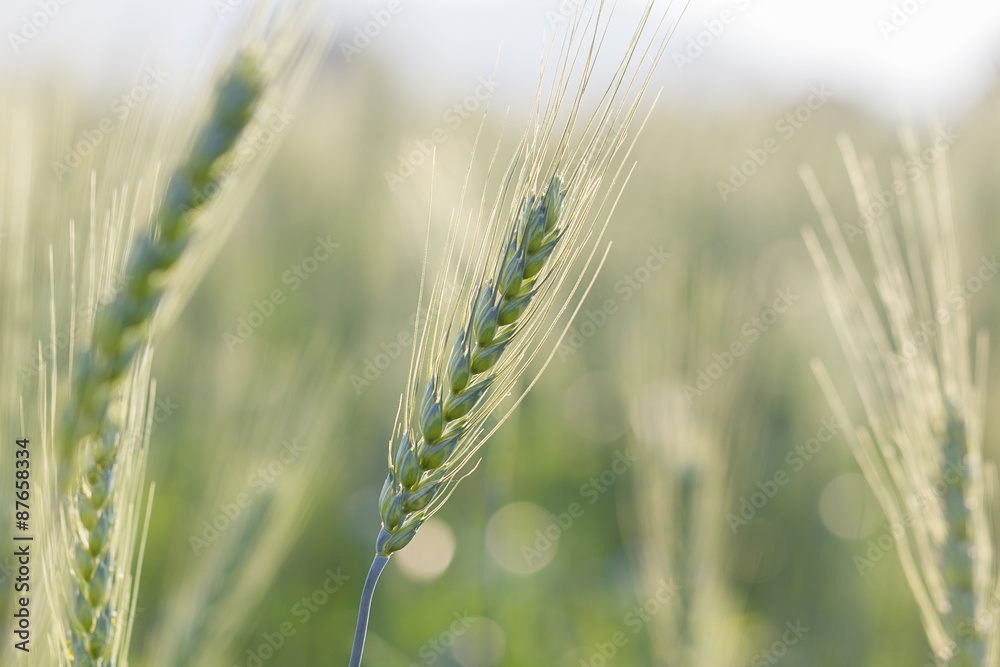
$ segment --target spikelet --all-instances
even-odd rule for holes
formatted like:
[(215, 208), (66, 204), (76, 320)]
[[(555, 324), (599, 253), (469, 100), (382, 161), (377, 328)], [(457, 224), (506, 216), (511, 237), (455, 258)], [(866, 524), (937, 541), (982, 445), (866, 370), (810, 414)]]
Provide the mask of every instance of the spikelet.
[[(898, 223), (884, 206), (875, 205), (874, 194), (885, 191), (870, 158), (859, 158), (848, 138), (841, 136), (840, 144), (863, 224), (845, 227), (851, 238), (864, 234), (873, 266), (874, 297), (853, 260), (846, 238), (810, 169), (803, 167), (801, 174), (818, 212), (833, 255), (826, 253), (810, 227), (802, 231), (819, 273), (824, 297), (864, 409), (865, 422), (855, 426), (822, 362), (813, 361), (814, 370), (838, 420), (843, 424), (851, 449), (889, 521), (899, 528), (896, 547), (933, 651), (950, 666), (996, 665), (996, 629), (978, 621), (997, 591), (995, 540), (988, 516), (995, 516), (995, 471), (983, 461), (982, 446), (987, 344), (986, 334), (977, 336), (975, 366), (969, 347), (971, 305), (958, 290), (965, 280), (959, 258), (946, 160), (937, 160), (932, 171), (908, 178), (901, 158), (892, 162), (893, 191), (900, 191)], [(903, 132), (903, 144), (910, 159), (920, 152), (913, 132)]]

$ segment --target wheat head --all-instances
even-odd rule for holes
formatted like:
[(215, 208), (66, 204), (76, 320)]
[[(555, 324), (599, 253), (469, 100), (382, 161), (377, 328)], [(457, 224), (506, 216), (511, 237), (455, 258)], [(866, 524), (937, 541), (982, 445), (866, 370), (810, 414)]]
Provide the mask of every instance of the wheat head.
[(117, 564), (108, 552), (117, 516), (112, 496), (123, 426), (107, 413), (119, 384), (135, 358), (147, 344), (146, 328), (166, 290), (164, 278), (191, 242), (194, 216), (208, 201), (218, 163), (227, 155), (250, 119), (263, 87), (252, 56), (242, 55), (219, 86), (215, 105), (188, 157), (171, 178), (154, 227), (137, 244), (130, 257), (127, 271), (128, 281), (109, 304), (98, 310), (90, 346), (77, 357), (69, 400), (60, 419), (59, 441), (61, 460), (69, 461), (78, 450), (86, 453), (75, 487), (72, 516), (76, 518), (72, 556), (77, 585), (72, 596), (73, 634), (70, 638), (74, 665), (103, 665), (111, 647), (114, 608), (110, 605)]
[[(142, 550), (139, 524), (153, 387), (149, 379), (152, 331), (169, 320), (197, 281), (238, 213), (238, 205), (222, 211), (210, 205), (220, 199), (231, 205), (241, 189), (245, 198), (275, 145), (271, 146), (247, 168), (228, 169), (236, 153), (246, 149), (244, 135), (262, 122), (254, 116), (265, 96), (281, 95), (286, 109), (293, 104), (322, 47), (325, 27), (313, 37), (306, 34), (309, 3), (282, 5), (258, 2), (236, 41), (241, 44), (218, 82), (210, 111), (160, 197), (153, 197), (148, 225), (137, 224), (137, 196), (127, 220), (127, 184), (115, 191), (103, 228), (96, 222), (96, 172), (91, 178), (91, 213), (88, 292), (83, 316), (78, 318), (75, 227), (70, 226), (70, 280), (69, 387), (58, 391), (55, 359), (40, 362), (40, 412), (47, 463), (53, 472), (42, 486), (52, 493), (44, 501), (47, 516), (43, 564), (48, 620), (55, 630), (46, 634), (50, 650), (45, 664), (126, 665)], [(135, 138), (143, 115), (136, 114), (111, 141), (104, 160), (134, 176), (153, 162), (121, 160), (122, 143)], [(56, 308), (53, 254), (50, 247), (52, 349), (56, 349)], [(138, 145), (124, 145), (134, 158)], [(63, 406), (56, 420), (56, 403)]]
[[(601, 1), (588, 10), (578, 5), (560, 44), (553, 42), (554, 69), (547, 98), (542, 96), (545, 73), (535, 103), (536, 122), (529, 124), (490, 204), (484, 192), (478, 216), (470, 214), (470, 228), (460, 231), (456, 221), (446, 242), (443, 267), (435, 277), (422, 329), (415, 332), (414, 354), (389, 448), (388, 472), (379, 497), (381, 523), (374, 562), (363, 592), (351, 665), (359, 666), (373, 589), (391, 554), (407, 546), (426, 519), (439, 510), (472, 466), (477, 452), (523, 398), (554, 355), (553, 347), (546, 360), (541, 350), (555, 338), (557, 347), (579, 305), (594, 281), (584, 284), (628, 172), (624, 166), (632, 147), (625, 139), (671, 31), (668, 14), (656, 21), (653, 1), (646, 6), (633, 36), (591, 118), (583, 118), (581, 110), (612, 10)], [(487, 424), (536, 356), (544, 359), (535, 376), (491, 426)], [(423, 281), (417, 311), (423, 311)]]
[[(859, 158), (848, 138), (841, 136), (840, 145), (864, 225), (840, 228), (811, 170), (803, 168), (801, 174), (818, 212), (833, 255), (826, 253), (812, 229), (804, 228), (805, 241), (819, 272), (824, 298), (863, 406), (866, 424), (855, 426), (823, 363), (814, 360), (814, 370), (865, 476), (889, 521), (901, 528), (896, 547), (934, 653), (952, 667), (979, 667), (996, 664), (996, 631), (979, 620), (997, 591), (996, 546), (990, 519), (996, 512), (996, 473), (984, 460), (982, 449), (987, 343), (985, 332), (977, 337), (975, 365), (969, 347), (971, 303), (954, 295), (963, 282), (946, 160), (940, 158), (930, 172), (908, 177), (902, 159), (893, 161), (893, 192), (900, 192), (898, 223), (887, 208), (874, 206), (874, 195), (885, 191), (871, 158)], [(864, 235), (873, 265), (875, 293), (873, 297), (849, 250), (845, 232)], [(913, 131), (901, 134), (909, 159), (920, 151)], [(927, 324), (937, 323), (936, 335), (926, 335)]]

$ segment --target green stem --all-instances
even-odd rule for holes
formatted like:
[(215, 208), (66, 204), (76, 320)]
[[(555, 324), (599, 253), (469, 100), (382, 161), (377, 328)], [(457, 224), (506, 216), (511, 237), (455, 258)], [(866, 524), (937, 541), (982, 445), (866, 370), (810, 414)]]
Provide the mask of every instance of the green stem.
[(360, 667), (366, 638), (369, 615), (373, 596), (377, 583), (381, 574), (388, 562), (389, 556), (375, 555), (363, 589), (359, 610), (357, 624), (349, 667)]

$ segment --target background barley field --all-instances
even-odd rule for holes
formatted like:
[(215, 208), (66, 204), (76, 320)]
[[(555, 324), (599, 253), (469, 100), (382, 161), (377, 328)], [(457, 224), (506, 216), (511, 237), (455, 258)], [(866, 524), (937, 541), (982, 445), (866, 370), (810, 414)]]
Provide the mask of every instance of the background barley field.
[[(717, 579), (733, 600), (713, 632), (734, 649), (732, 665), (915, 667), (934, 663), (885, 516), (862, 476), (809, 365), (821, 356), (838, 382), (849, 377), (800, 228), (820, 224), (797, 170), (811, 164), (847, 233), (864, 225), (837, 144), (844, 131), (892, 183), (888, 165), (901, 152), (899, 128), (913, 128), (925, 152), (906, 165), (908, 178), (929, 178), (947, 160), (972, 329), (1000, 333), (998, 288), (1000, 135), (1000, 16), (992, 6), (923, 3), (912, 13), (892, 3), (692, 3), (666, 52), (643, 110), (663, 86), (630, 160), (637, 164), (606, 234), (612, 245), (605, 265), (542, 379), (482, 452), (482, 463), (411, 545), (392, 559), (376, 596), (364, 664), (372, 667), (534, 665), (657, 665), (674, 584), (650, 575), (649, 485), (656, 482), (638, 406), (660, 385), (635, 369), (643, 339), (687, 351), (680, 371), (662, 381), (687, 408), (718, 402), (703, 429), (724, 431), (731, 465), (721, 511), (693, 523), (695, 534), (717, 536)], [(444, 236), (468, 170), (471, 192), (482, 190), (489, 150), (468, 161), (478, 135), (485, 147), (521, 132), (537, 80), (542, 37), (567, 19), (559, 2), (427, 2), (330, 2), (336, 32), (294, 110), (270, 108), (248, 160), (277, 147), (231, 234), (176, 321), (158, 340), (151, 373), (157, 382), (146, 478), (156, 484), (131, 648), (133, 664), (158, 664), (163, 628), (194, 614), (177, 582), (216, 563), (215, 581), (226, 569), (227, 550), (265, 502), (280, 505), (279, 524), (246, 548), (273, 555), (248, 570), (235, 604), (249, 613), (237, 627), (211, 626), (228, 647), (208, 664), (252, 666), (345, 664), (377, 527), (385, 453), (411, 353), (425, 234)], [(51, 134), (19, 165), (56, 198), (63, 179), (84, 179), (137, 113), (152, 128), (189, 103), (243, 3), (80, 2), (63, 3), (30, 38), (24, 24), (45, 2), (11, 2), (0, 11), (4, 125), (18, 108)], [(11, 323), (0, 325), (25, 366), (4, 368), (9, 397), (35, 390), (34, 351), (45, 330), (14, 342)], [(985, 457), (999, 457), (1000, 361), (993, 357), (985, 415)], [(86, 217), (87, 199), (31, 207), (59, 221)], [(667, 296), (687, 284), (711, 284), (721, 297), (691, 288), (689, 309)], [(17, 285), (46, 311), (49, 287), (41, 281)], [(4, 406), (4, 447), (17, 429), (11, 405)], [(621, 22), (628, 28), (642, 3), (621, 2)], [(852, 245), (863, 271), (871, 270), (861, 242)], [(9, 605), (11, 570), (6, 569), (2, 600)], [(677, 343), (697, 329), (697, 345)], [(44, 264), (46, 245), (29, 248)]]

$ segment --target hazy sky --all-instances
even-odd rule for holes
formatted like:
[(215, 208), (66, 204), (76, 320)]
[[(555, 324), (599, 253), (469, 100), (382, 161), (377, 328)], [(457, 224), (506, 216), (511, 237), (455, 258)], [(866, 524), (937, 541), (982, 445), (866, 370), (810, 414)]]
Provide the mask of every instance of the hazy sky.
[[(812, 85), (824, 83), (839, 97), (891, 116), (910, 111), (959, 111), (994, 86), (1000, 73), (1000, 2), (983, 0), (694, 0), (684, 16), (658, 76), (677, 105), (718, 107), (776, 97), (795, 97)], [(207, 44), (217, 43), (237, 22), (231, 15), (220, 16), (219, 8), (228, 3), (243, 11), (248, 0), (4, 0), (0, 5), (0, 26), (4, 34), (0, 63), (3, 73), (51, 68), (71, 72), (80, 85), (110, 92), (132, 77), (142, 57), (154, 58), (168, 69), (184, 70)], [(449, 95), (466, 91), (479, 75), (493, 75), (499, 52), (498, 81), (514, 82), (497, 92), (512, 99), (529, 92), (537, 70), (543, 35), (561, 4), (584, 0), (400, 0), (400, 8), (355, 58), (374, 58), (387, 65), (402, 88), (416, 95)], [(353, 43), (358, 28), (373, 20), (373, 11), (385, 17), (390, 0), (326, 0), (331, 12), (340, 17), (340, 44)], [(622, 17), (617, 26), (627, 32), (630, 17), (646, 0), (621, 0)], [(34, 34), (28, 24), (47, 7), (52, 15)]]

